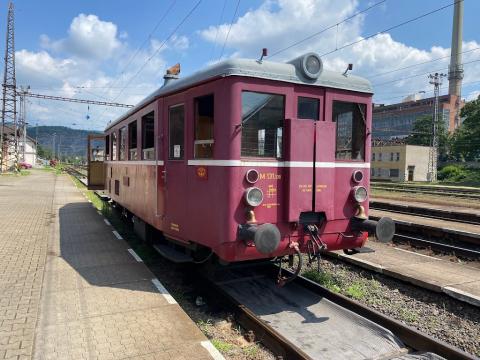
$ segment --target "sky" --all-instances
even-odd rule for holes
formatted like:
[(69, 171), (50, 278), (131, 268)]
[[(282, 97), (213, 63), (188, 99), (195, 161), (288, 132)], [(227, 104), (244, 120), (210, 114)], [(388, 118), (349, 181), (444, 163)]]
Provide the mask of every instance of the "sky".
[[(68, 0), (17, 0), (15, 4), (15, 36), (17, 85), (29, 85), (34, 93), (131, 104), (135, 104), (162, 85), (165, 69), (180, 61), (182, 69), (180, 75), (185, 76), (225, 58), (236, 57), (258, 58), (263, 47), (268, 48), (271, 61), (286, 61), (306, 52), (313, 51), (322, 55), (361, 39), (367, 39), (321, 57), (326, 69), (343, 72), (349, 62), (354, 64), (353, 73), (368, 78), (374, 86), (374, 101), (378, 103), (397, 103), (410, 94), (425, 91), (425, 96), (431, 96), (434, 91), (427, 78), (427, 72), (447, 72), (449, 60), (453, 11), (452, 0), (163, 0)], [(29, 98), (27, 106), (27, 121), (31, 125), (61, 125), (75, 128), (100, 130), (123, 113), (125, 109)], [(462, 96), (470, 101), (480, 95), (480, 36), (476, 16), (480, 11), (480, 0), (464, 0), (463, 58), (465, 74)], [(0, 32), (5, 32), (8, 3), (0, 0)], [(444, 6), (448, 7), (437, 12), (389, 31), (384, 30)], [(341, 24), (304, 41), (300, 41), (337, 23)], [(343, 23), (342, 20), (368, 8), (371, 8)], [(440, 93), (446, 93), (448, 86), (446, 80)], [(0, 46), (3, 55), (5, 43)]]

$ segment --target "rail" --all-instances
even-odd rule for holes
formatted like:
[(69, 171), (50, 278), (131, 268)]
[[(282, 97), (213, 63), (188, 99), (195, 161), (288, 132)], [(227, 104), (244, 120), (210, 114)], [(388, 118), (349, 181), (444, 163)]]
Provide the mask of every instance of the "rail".
[[(319, 284), (300, 276), (293, 281), (293, 282), (322, 297), (389, 330), (401, 340), (407, 347), (420, 352), (432, 352), (447, 359), (475, 359), (475, 357), (440, 340), (436, 339), (379, 312), (363, 305), (342, 295), (334, 293)], [(238, 323), (248, 330), (253, 332), (256, 338), (272, 351), (275, 355), (284, 359), (311, 359), (311, 357), (265, 322), (250, 309), (225, 291), (222, 287), (209, 278), (202, 277), (202, 285), (205, 290), (212, 294), (210, 300), (223, 307), (233, 312)], [(269, 282), (273, 280), (279, 269), (274, 265), (265, 265), (259, 268), (259, 273), (271, 275)]]
[(397, 213), (411, 215), (418, 215), (425, 217), (442, 220), (449, 220), (469, 224), (480, 225), (480, 214), (471, 213), (456, 211), (451, 211), (447, 210), (423, 207), (417, 207), (408, 205), (387, 203), (388, 202), (370, 201), (369, 205), (370, 209), (377, 210), (382, 210)]

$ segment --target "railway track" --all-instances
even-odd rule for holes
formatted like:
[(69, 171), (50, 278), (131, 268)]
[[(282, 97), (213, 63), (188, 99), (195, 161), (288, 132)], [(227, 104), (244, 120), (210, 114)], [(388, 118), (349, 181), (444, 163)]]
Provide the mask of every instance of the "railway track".
[[(279, 268), (271, 264), (250, 268), (246, 271), (240, 267), (240, 272), (234, 269), (222, 270), (221, 278), (202, 278), (202, 288), (208, 292), (210, 300), (233, 312), (238, 323), (255, 334), (255, 339), (261, 342), (275, 354), (283, 359), (317, 359), (330, 358), (341, 359), (364, 358), (415, 359), (415, 354), (425, 352), (434, 353), (446, 359), (475, 359), (475, 357), (442, 341), (433, 338), (417, 330), (346, 297), (332, 292), (318, 284), (302, 277), (297, 278), (283, 288), (276, 287), (273, 280)], [(350, 338), (350, 331), (357, 335)], [(300, 332), (295, 326), (302, 326)], [(364, 345), (371, 341), (371, 346)]]
[(371, 182), (371, 190), (378, 190), (399, 192), (412, 193), (416, 193), (428, 195), (439, 195), (446, 196), (463, 198), (468, 199), (480, 199), (480, 189), (476, 188), (459, 188), (443, 186), (433, 186), (411, 185), (400, 184), (386, 183), (379, 183)]
[[(279, 269), (273, 264), (263, 264), (252, 269), (250, 265), (247, 272), (231, 274), (232, 268), (228, 268), (229, 272), (222, 270), (222, 275), (220, 279), (213, 277), (202, 277), (198, 283), (199, 287), (211, 301), (233, 312), (237, 322), (254, 335), (255, 339), (263, 344), (277, 356), (283, 359), (314, 359), (321, 358), (352, 359), (351, 349), (342, 354), (340, 349), (335, 348), (335, 356), (329, 357), (326, 353), (326, 348), (321, 352), (313, 354), (310, 347), (304, 348), (298, 341), (298, 337), (305, 337), (316, 343), (335, 347), (330, 338), (315, 338), (316, 334), (312, 333), (307, 336), (303, 332), (290, 334), (281, 331), (274, 323), (266, 321), (254, 306), (242, 300), (255, 299), (255, 304), (263, 304), (268, 309), (273, 306), (270, 289), (275, 288), (282, 291), (273, 284), (273, 280)], [(290, 305), (299, 302), (296, 311), (304, 314), (307, 326), (308, 322), (317, 323), (330, 320), (329, 318), (322, 319), (322, 314), (313, 314), (309, 308), (316, 303), (328, 301), (335, 308), (340, 309), (348, 315), (342, 319), (350, 319), (352, 325), (358, 325), (354, 320), (367, 319), (360, 323), (372, 327), (364, 330), (368, 332), (378, 333), (379, 329), (383, 329), (384, 333), (391, 341), (391, 346), (389, 359), (417, 359), (414, 354), (426, 352), (434, 353), (446, 359), (475, 359), (475, 357), (459, 349), (425, 334), (394, 319), (380, 313), (344, 296), (332, 292), (318, 284), (302, 277), (298, 277), (293, 281), (285, 286), (294, 288), (289, 293), (292, 297), (287, 299), (278, 294), (274, 297), (286, 299), (286, 303)], [(352, 327), (344, 325), (341, 329), (341, 336), (351, 342), (352, 348), (365, 345), (357, 345), (357, 337), (348, 337), (346, 331)], [(232, 293), (231, 289), (239, 289), (240, 284), (249, 291), (243, 292), (243, 299), (237, 296), (239, 291)], [(84, 177), (83, 173), (70, 168), (66, 170), (73, 176)], [(283, 312), (286, 317), (283, 323), (290, 327), (291, 321), (287, 315), (292, 313), (287, 309)], [(242, 269), (246, 265), (234, 265), (233, 269)], [(304, 294), (301, 300), (295, 298), (300, 293)], [(283, 270), (289, 277), (293, 274), (287, 270)], [(373, 343), (371, 348), (377, 348), (379, 343)], [(254, 293), (250, 293), (253, 288), (258, 290)], [(305, 294), (308, 294), (309, 299), (305, 299)], [(252, 281), (257, 284), (252, 287)], [(276, 320), (281, 320), (281, 316)]]
[[(370, 201), (370, 209), (382, 212), (378, 215), (385, 216), (389, 213), (394, 214), (410, 215), (414, 219), (409, 219), (401, 220), (392, 215), (396, 224), (396, 234), (393, 241), (409, 244), (416, 247), (422, 247), (471, 259), (480, 259), (480, 234), (448, 227), (448, 223), (442, 223), (442, 221), (456, 222), (464, 224), (480, 225), (480, 215), (472, 213), (450, 211), (439, 209), (434, 209), (382, 202)], [(422, 218), (434, 219), (439, 220), (439, 225), (431, 225), (415, 223), (414, 216)], [(379, 216), (369, 216), (374, 220), (379, 218)], [(462, 227), (468, 230), (467, 226)]]
[(480, 225), (480, 214), (455, 211), (450, 211), (441, 209), (421, 207), (399, 204), (393, 204), (385, 202), (374, 201), (370, 201), (370, 209), (388, 211), (393, 213), (397, 213), (411, 215), (418, 215), (425, 217), (441, 220), (446, 220), (476, 225)]

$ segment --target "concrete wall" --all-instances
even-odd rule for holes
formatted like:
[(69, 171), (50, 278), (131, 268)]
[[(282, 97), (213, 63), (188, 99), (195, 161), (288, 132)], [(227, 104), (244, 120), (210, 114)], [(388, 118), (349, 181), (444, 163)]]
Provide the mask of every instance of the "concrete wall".
[(413, 181), (427, 181), (428, 166), (428, 162), (430, 150), (430, 147), (424, 146), (406, 145), (406, 173), (408, 176), (408, 166), (415, 166), (414, 175)]

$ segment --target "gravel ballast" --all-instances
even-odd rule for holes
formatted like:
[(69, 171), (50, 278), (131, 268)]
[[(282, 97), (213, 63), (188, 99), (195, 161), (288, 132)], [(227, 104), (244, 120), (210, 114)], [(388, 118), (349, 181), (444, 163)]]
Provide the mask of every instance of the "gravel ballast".
[(443, 294), (437, 293), (376, 273), (348, 264), (336, 259), (326, 258), (321, 261), (322, 273), (317, 273), (316, 265), (311, 268), (305, 267), (302, 273), (304, 276), (320, 283), (334, 292), (340, 293), (356, 300), (380, 312), (418, 329), (423, 332), (457, 347), (476, 356), (480, 356), (480, 308), (458, 301)]

